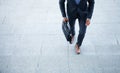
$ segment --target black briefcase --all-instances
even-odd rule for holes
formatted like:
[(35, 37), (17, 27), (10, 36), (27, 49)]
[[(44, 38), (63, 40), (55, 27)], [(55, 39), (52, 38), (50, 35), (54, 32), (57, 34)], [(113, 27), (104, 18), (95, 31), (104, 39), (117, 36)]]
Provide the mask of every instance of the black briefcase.
[(70, 26), (68, 22), (64, 22), (63, 20), (62, 25), (62, 29), (64, 34), (67, 41), (71, 43), (71, 37), (70, 30)]

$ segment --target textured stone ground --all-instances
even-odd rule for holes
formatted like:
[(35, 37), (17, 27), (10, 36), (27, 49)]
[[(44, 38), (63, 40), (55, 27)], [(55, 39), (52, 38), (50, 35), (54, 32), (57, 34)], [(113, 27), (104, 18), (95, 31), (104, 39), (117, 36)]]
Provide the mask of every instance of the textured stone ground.
[[(68, 43), (67, 43), (61, 29), (61, 21), (62, 19), (61, 14), (59, 9), (58, 0), (0, 0), (0, 73), (120, 73), (120, 12), (120, 0), (96, 0), (95, 4), (95, 8), (92, 20), (91, 19), (91, 24), (87, 29), (86, 37), (85, 38), (83, 44), (81, 48), (81, 54), (76, 56), (74, 48), (75, 42), (74, 42), (73, 46)], [(76, 37), (77, 39), (78, 29), (79, 29), (77, 23), (79, 22), (76, 22)]]

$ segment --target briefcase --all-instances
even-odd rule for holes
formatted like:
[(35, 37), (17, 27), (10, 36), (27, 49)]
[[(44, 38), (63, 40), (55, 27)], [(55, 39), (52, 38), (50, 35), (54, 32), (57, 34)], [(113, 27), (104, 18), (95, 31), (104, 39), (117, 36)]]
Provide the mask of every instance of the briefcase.
[(71, 43), (71, 39), (72, 37), (71, 38), (70, 27), (69, 22), (64, 22), (63, 20), (62, 25), (62, 29), (65, 37), (68, 42)]

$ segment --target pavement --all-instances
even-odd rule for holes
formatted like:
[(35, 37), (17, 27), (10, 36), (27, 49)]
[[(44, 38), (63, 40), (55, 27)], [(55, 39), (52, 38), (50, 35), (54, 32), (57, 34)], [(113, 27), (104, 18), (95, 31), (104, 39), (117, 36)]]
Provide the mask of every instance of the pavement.
[[(74, 47), (76, 40), (75, 40), (74, 44), (70, 45), (66, 40), (63, 34), (61, 24), (62, 17), (60, 11), (59, 7), (58, 0), (0, 0), (0, 73), (120, 73), (120, 12), (120, 0), (95, 0), (95, 8), (92, 20), (91, 21), (91, 25), (87, 28), (87, 32), (82, 45), (81, 48), (81, 53), (80, 55), (76, 55)], [(76, 22), (76, 38), (77, 40), (77, 35), (79, 29), (77, 23), (79, 22)]]

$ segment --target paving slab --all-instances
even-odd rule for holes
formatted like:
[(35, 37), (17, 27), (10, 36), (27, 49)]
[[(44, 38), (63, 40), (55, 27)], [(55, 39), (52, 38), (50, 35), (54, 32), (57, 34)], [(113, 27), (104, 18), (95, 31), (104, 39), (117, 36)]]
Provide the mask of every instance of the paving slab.
[(120, 12), (120, 0), (96, 0), (95, 3), (95, 7), (93, 15), (93, 17), (91, 20), (91, 24), (87, 29), (86, 36), (81, 47), (81, 53), (82, 54), (78, 55), (75, 53), (75, 49), (74, 47), (76, 43), (79, 30), (78, 22), (77, 21), (75, 27), (76, 32), (75, 39), (74, 43), (71, 45), (67, 42), (63, 34), (61, 22), (62, 22), (62, 18), (59, 7), (59, 3), (58, 0), (28, 0), (0, 0), (0, 73), (119, 73), (120, 71), (120, 62), (119, 64), (120, 56), (120, 28), (119, 30), (120, 24)]

